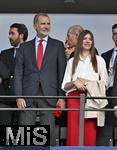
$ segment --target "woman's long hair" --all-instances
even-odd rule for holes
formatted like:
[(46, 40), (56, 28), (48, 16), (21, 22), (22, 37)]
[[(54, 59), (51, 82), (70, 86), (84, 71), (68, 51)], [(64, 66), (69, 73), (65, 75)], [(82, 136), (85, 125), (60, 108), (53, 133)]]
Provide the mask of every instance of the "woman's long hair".
[(94, 44), (94, 37), (91, 31), (87, 30), (85, 30), (81, 32), (78, 38), (78, 40), (74, 55), (74, 57), (72, 67), (72, 76), (75, 72), (75, 70), (77, 66), (80, 59), (80, 54), (81, 56), (83, 49), (83, 45), (82, 47), (83, 43), (83, 42), (85, 35), (90, 34), (92, 42), (92, 45), (90, 50), (91, 60), (92, 65), (95, 72), (98, 72), (97, 61), (96, 56), (96, 52)]

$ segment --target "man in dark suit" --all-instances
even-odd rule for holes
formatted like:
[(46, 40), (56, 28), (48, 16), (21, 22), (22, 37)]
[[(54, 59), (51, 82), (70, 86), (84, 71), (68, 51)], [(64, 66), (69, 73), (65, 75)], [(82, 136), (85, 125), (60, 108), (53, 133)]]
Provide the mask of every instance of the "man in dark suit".
[[(113, 48), (102, 54), (102, 56), (105, 60), (107, 69), (108, 70), (109, 78), (109, 87), (107, 91), (107, 96), (113, 96), (112, 91), (114, 87), (115, 90), (115, 85), (113, 84), (114, 78), (114, 65), (117, 52), (116, 49), (117, 51), (117, 24), (114, 24), (112, 27), (112, 37), (114, 44), (114, 48)], [(101, 137), (97, 138), (100, 139), (103, 137), (104, 137), (104, 140), (100, 140), (100, 144), (98, 145), (104, 145), (108, 146), (109, 144), (109, 140), (113, 138), (113, 127), (115, 120), (113, 113), (114, 112), (106, 112), (106, 116), (105, 125), (101, 130), (102, 131), (97, 132), (99, 133)], [(110, 108), (114, 108), (113, 103), (113, 101), (116, 102), (117, 102), (117, 101), (112, 100), (113, 99), (108, 99), (109, 103), (107, 107)]]
[[(114, 44), (114, 48), (113, 48), (110, 50), (109, 50), (106, 52), (102, 54), (102, 57), (105, 59), (107, 68), (109, 74), (109, 76), (112, 68), (113, 70), (113, 67), (115, 59), (117, 52), (117, 24), (114, 24), (112, 27), (112, 37)], [(110, 96), (112, 95), (113, 81), (110, 83), (109, 84), (109, 88), (107, 92), (107, 95)]]
[[(64, 51), (64, 47), (63, 43), (55, 39), (53, 39), (49, 36), (48, 36), (50, 29), (50, 17), (46, 14), (40, 13), (42, 14), (39, 14), (35, 15), (33, 23), (35, 29), (37, 33), (36, 37), (32, 40), (25, 43), (20, 46), (19, 51), (17, 51), (16, 56), (15, 78), (15, 94), (18, 95), (39, 96), (60, 96), (64, 95), (64, 93), (61, 89), (61, 83), (63, 79), (66, 63)], [(49, 108), (54, 107), (57, 105), (64, 107), (64, 100), (62, 99), (58, 99), (58, 100), (53, 98), (51, 99), (26, 99), (20, 98), (18, 99), (17, 100), (17, 104), (18, 108), (32, 107), (35, 108)], [(50, 139), (51, 145), (55, 145), (55, 139), (56, 141), (55, 134), (55, 119), (51, 111), (39, 111), (40, 123), (42, 125), (50, 125)], [(36, 111), (22, 111), (20, 114), (20, 118), (19, 123), (22, 125), (35, 125)], [(38, 53), (38, 48), (40, 44), (43, 48), (43, 57), (42, 64), (40, 68), (38, 66), (38, 56), (39, 56), (41, 52)]]
[[(114, 80), (113, 80), (114, 82), (113, 81), (112, 96), (117, 96), (117, 24), (116, 24), (116, 28), (115, 27), (113, 33), (114, 34), (114, 42), (115, 42), (115, 46), (116, 47), (115, 50), (116, 50), (116, 57), (115, 57), (114, 65), (113, 65), (113, 70), (114, 70)], [(114, 99), (112, 99), (112, 105), (114, 108), (117, 108), (117, 100)], [(115, 111), (115, 117), (117, 117), (117, 111)], [(116, 121), (116, 125), (117, 125), (117, 121)], [(115, 120), (117, 120), (116, 118)]]
[[(23, 24), (17, 23), (15, 23), (11, 25), (9, 31), (9, 40), (11, 44), (13, 47), (6, 50), (1, 51), (0, 58), (0, 73), (2, 81), (0, 85), (1, 85), (3, 92), (4, 90), (4, 95), (14, 95), (14, 76), (15, 60), (15, 56), (16, 50), (20, 45), (22, 43), (27, 40), (28, 35), (28, 31), (25, 25)], [(0, 124), (4, 124), (11, 125), (13, 122), (13, 115), (14, 113), (10, 111), (0, 111)], [(13, 99), (9, 99), (3, 98), (5, 99), (0, 99), (0, 107), (16, 107), (16, 101)], [(3, 71), (4, 69), (4, 73)]]
[[(113, 134), (114, 140), (114, 145), (117, 146), (117, 99), (112, 99), (111, 102), (112, 107), (115, 109), (114, 114), (114, 118), (115, 116), (114, 121), (114, 132), (113, 130), (114, 136)], [(117, 97), (117, 54), (115, 59), (113, 68), (114, 72), (114, 79), (112, 91), (112, 96)], [(114, 31), (114, 32), (115, 38), (114, 36), (116, 46), (117, 48), (117, 27)]]
[[(114, 67), (114, 79), (112, 91), (112, 96), (117, 96), (117, 55), (115, 60)], [(113, 99), (112, 100), (112, 106), (117, 109), (117, 100)], [(115, 115), (117, 118), (117, 112), (116, 110)]]

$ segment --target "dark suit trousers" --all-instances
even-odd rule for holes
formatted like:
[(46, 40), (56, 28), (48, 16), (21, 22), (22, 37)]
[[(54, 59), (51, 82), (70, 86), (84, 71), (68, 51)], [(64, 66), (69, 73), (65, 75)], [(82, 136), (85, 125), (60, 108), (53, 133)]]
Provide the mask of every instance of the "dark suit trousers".
[[(14, 111), (6, 110), (2, 110), (4, 111), (0, 111), (0, 125), (14, 125), (12, 124), (16, 125), (17, 123), (17, 118), (15, 118), (16, 114), (15, 115)], [(0, 108), (15, 108), (16, 106), (17, 105), (12, 105), (4, 104), (0, 102)]]
[[(112, 111), (106, 111), (105, 114), (105, 126), (103, 127), (98, 127), (97, 136), (97, 146), (108, 146), (112, 143), (110, 143), (110, 139), (113, 139), (113, 130), (114, 120), (117, 120), (115, 119), (114, 119), (114, 115)], [(108, 96), (112, 96), (112, 88), (109, 88), (107, 91), (106, 95)], [(109, 102), (107, 106), (105, 107), (108, 108), (113, 108), (111, 104), (112, 99), (108, 99), (108, 103)]]
[[(46, 111), (48, 110), (44, 111), (46, 110), (42, 111), (38, 111), (39, 115), (40, 123), (40, 125), (49, 125), (50, 127), (50, 145), (56, 145), (57, 132), (56, 129), (55, 122), (55, 118), (52, 113), (52, 111)], [(21, 111), (20, 114), (19, 124), (22, 125), (35, 125), (36, 123), (36, 121), (37, 111)], [(46, 99), (34, 99), (32, 100), (33, 102), (32, 108), (51, 108), (51, 106), (47, 103)], [(39, 96), (43, 96), (43, 92), (41, 86), (39, 88)]]

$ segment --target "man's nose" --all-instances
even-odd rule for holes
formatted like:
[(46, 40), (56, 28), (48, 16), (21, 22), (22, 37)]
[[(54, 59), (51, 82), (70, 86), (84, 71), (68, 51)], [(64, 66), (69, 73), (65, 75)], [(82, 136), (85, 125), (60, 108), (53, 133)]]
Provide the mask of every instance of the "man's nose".
[(8, 37), (10, 39), (12, 36), (10, 33)]

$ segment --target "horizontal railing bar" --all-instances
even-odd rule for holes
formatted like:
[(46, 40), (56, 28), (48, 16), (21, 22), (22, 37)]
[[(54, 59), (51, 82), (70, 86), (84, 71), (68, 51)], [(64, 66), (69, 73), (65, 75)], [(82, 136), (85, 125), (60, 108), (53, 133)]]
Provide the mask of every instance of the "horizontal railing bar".
[(84, 97), (87, 99), (117, 99), (117, 95), (116, 97), (114, 96), (108, 96), (106, 97)]
[[(41, 99), (56, 99), (54, 98), (59, 99), (59, 98), (68, 99), (66, 98), (73, 99), (71, 98), (77, 99), (81, 97), (82, 96), (7, 96), (1, 95), (0, 98), (33, 98), (31, 99), (35, 98), (34, 99), (40, 98), (39, 99), (43, 98)], [(85, 99), (117, 99), (117, 95), (116, 97), (114, 96), (100, 97), (87, 97), (86, 95)]]
[(85, 111), (115, 111), (117, 109), (111, 108), (107, 108), (109, 109), (104, 108), (102, 109), (85, 109)]
[[(60, 108), (62, 109), (58, 108), (0, 108), (0, 112), (2, 110), (9, 110), (14, 111), (18, 111), (27, 110), (25, 111), (34, 110), (34, 111), (41, 110), (45, 110), (52, 111), (56, 110), (67, 111), (77, 111), (78, 110), (79, 111), (81, 109), (77, 108)], [(109, 108), (107, 109), (108, 108), (100, 109), (86, 109), (85, 107), (85, 111), (115, 111), (116, 109)]]
[(2, 96), (4, 95), (0, 96), (0, 98), (29, 98), (34, 99), (32, 98), (37, 99), (37, 98), (44, 99), (60, 99), (58, 98), (62, 99), (61, 98), (65, 99), (69, 98), (73, 99), (72, 98), (78, 99), (76, 98), (80, 98), (80, 96)]
[(52, 111), (57, 110), (65, 111), (72, 110), (81, 110), (77, 108), (73, 109), (75, 108), (72, 109), (71, 107), (70, 109), (66, 108), (61, 109), (55, 108), (0, 108), (0, 110), (13, 110), (14, 111), (15, 110), (20, 111), (25, 110), (29, 111), (30, 110), (35, 110), (33, 111), (39, 110), (37, 111), (42, 110)]

